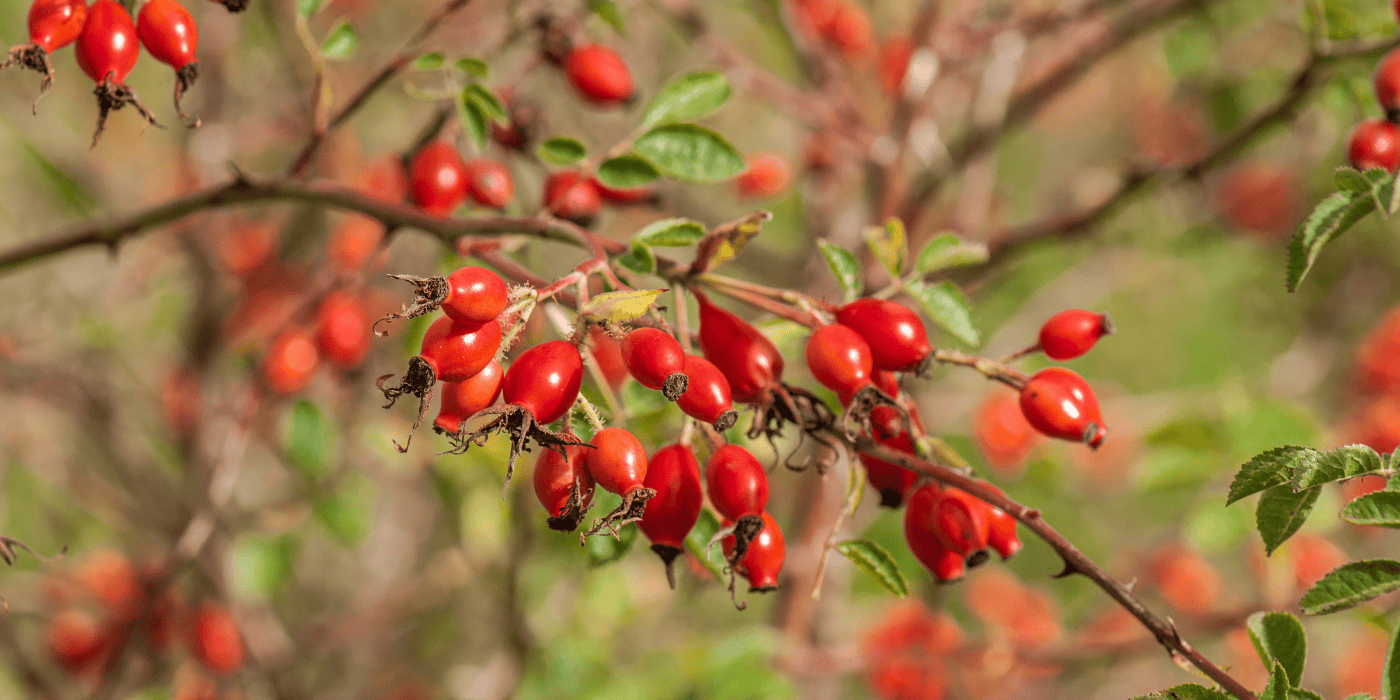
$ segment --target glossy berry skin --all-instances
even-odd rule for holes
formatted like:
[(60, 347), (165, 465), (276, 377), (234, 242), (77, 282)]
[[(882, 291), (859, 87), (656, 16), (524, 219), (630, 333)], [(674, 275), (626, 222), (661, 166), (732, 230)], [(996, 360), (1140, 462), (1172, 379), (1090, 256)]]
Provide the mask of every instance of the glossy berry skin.
[(911, 551), (924, 567), (940, 582), (948, 582), (960, 579), (965, 575), (966, 567), (964, 556), (946, 549), (938, 535), (938, 528), (934, 514), (934, 506), (941, 496), (941, 491), (936, 484), (926, 483), (908, 496), (904, 519), (904, 529), (906, 541)]
[[(869, 412), (875, 438), (889, 438), (904, 432), (903, 419), (898, 410), (888, 405), (877, 405)], [(900, 391), (896, 374), (885, 370), (872, 370), (871, 375), (871, 382), (881, 391), (891, 398), (899, 398)], [(848, 406), (855, 396), (849, 393), (837, 392), (842, 406)], [(916, 408), (910, 402), (907, 407), (912, 421), (920, 421)]]
[(198, 31), (192, 16), (178, 0), (149, 0), (138, 13), (137, 33), (142, 45), (154, 58), (173, 67), (177, 70), (195, 62), (198, 42)]
[(592, 326), (589, 332), (589, 348), (594, 360), (603, 374), (606, 380), (613, 390), (619, 390), (630, 377), (622, 358), (620, 341), (614, 338), (599, 326)]
[(501, 209), (508, 205), (514, 194), (513, 178), (509, 169), (501, 162), (480, 158), (465, 162), (465, 166), (468, 180), (468, 192), (473, 201), (484, 208)]
[(445, 217), (457, 209), (466, 199), (469, 188), (466, 167), (456, 147), (444, 141), (436, 141), (423, 147), (415, 156), (409, 168), (409, 180), (415, 203), (427, 214), (439, 217)]
[[(1017, 521), (1009, 514), (989, 504), (983, 504), (986, 506), (989, 526), (988, 545), (997, 552), (1003, 561), (1009, 559), (1022, 549), (1022, 544), (1017, 533)], [(1000, 488), (988, 483), (983, 483), (986, 487), (1000, 495), (1006, 496)]]
[(551, 214), (584, 226), (591, 224), (601, 210), (602, 203), (601, 194), (591, 180), (584, 178), (576, 171), (561, 171), (552, 174), (547, 178), (544, 187), (544, 206)]
[(604, 201), (619, 205), (632, 205), (652, 201), (656, 196), (656, 192), (653, 187), (646, 185), (629, 188), (612, 188), (605, 185), (595, 177), (591, 181)]
[(472, 377), (458, 382), (444, 382), (439, 390), (442, 396), (440, 410), (434, 422), (435, 426), (448, 433), (456, 434), (462, 422), (478, 412), (494, 404), (501, 393), (504, 380), (504, 370), (501, 364), (494, 360)]
[(733, 410), (732, 397), (728, 381), (715, 365), (702, 357), (689, 355), (684, 358), (683, 370), (689, 379), (688, 388), (676, 403), (687, 416), (706, 423), (715, 424), (721, 416)]
[[(861, 453), (860, 459), (866, 471), (867, 480), (880, 494), (882, 507), (897, 508), (901, 506), (906, 495), (917, 480), (917, 474), (892, 463)], [(911, 455), (915, 454), (914, 445), (907, 433), (901, 433), (889, 438), (875, 437), (876, 441), (882, 445)]]
[(710, 303), (707, 297), (697, 293), (700, 313), (699, 340), (705, 357), (721, 371), (729, 383), (733, 399), (742, 403), (760, 403), (766, 400), (767, 392), (780, 381), (784, 367), (784, 360), (775, 345), (755, 327), (735, 314)]
[(51, 53), (77, 40), (83, 30), (88, 14), (88, 6), (86, 0), (36, 0), (30, 6), (27, 18), (30, 42)]
[[(688, 382), (672, 378), (677, 375), (684, 379), (685, 352), (679, 342), (671, 335), (657, 328), (642, 327), (630, 331), (621, 341), (622, 359), (632, 377), (645, 387), (656, 390), (667, 390), (667, 397), (673, 400), (683, 394)], [(672, 386), (667, 388), (668, 380)]]
[(575, 401), (582, 383), (583, 367), (581, 356), (576, 348), (565, 340), (549, 341), (533, 347), (521, 354), (507, 370), (503, 388), (503, 399), (506, 403), (522, 406), (531, 412), (539, 424), (550, 424), (562, 417)]
[(457, 321), (467, 323), (483, 323), (497, 318), (504, 310), (508, 301), (508, 291), (504, 281), (494, 272), (484, 267), (466, 266), (451, 273), (445, 278), (449, 289), (441, 307), (445, 315)]
[(913, 311), (895, 302), (867, 297), (856, 300), (838, 309), (836, 316), (838, 323), (850, 327), (864, 338), (870, 349), (874, 368), (895, 372), (917, 371), (933, 351), (921, 320)]
[(274, 391), (283, 395), (295, 394), (303, 389), (309, 383), (320, 363), (320, 355), (315, 338), (311, 332), (303, 329), (290, 329), (277, 336), (269, 347), (263, 365), (263, 374), (268, 386)]
[(639, 526), (641, 530), (655, 546), (669, 547), (677, 551), (684, 548), (684, 540), (698, 520), (704, 497), (702, 491), (698, 461), (687, 446), (674, 443), (657, 451), (649, 460), (644, 486), (656, 490), (657, 495), (648, 502)]
[(1097, 399), (1088, 385), (1076, 372), (1060, 367), (1053, 367), (1039, 371), (1029, 379), (1021, 391), (1019, 401), (1022, 412), (1033, 428), (1049, 437), (1082, 442), (1094, 448), (1098, 447), (1106, 436), (1107, 430), (1103, 423)]
[(597, 44), (586, 44), (575, 47), (567, 56), (564, 67), (570, 81), (577, 91), (588, 100), (601, 105), (617, 104), (629, 100), (636, 90), (628, 68), (621, 56), (611, 49)]
[[(776, 589), (780, 572), (785, 558), (785, 540), (781, 528), (767, 511), (760, 514), (764, 525), (760, 533), (749, 545), (744, 556), (735, 566), (736, 572), (745, 577), (750, 583), (750, 592), (768, 592)], [(730, 536), (725, 539), (722, 545), (727, 555), (732, 551), (734, 538)], [(726, 526), (733, 523), (725, 521)]]
[(985, 561), (990, 529), (987, 505), (967, 492), (954, 488), (944, 488), (933, 506), (933, 521), (936, 527), (938, 537), (945, 548), (963, 557), (970, 567)]
[(1370, 119), (1359, 122), (1350, 133), (1348, 140), (1348, 160), (1352, 167), (1362, 171), (1374, 168), (1380, 168), (1394, 172), (1400, 165), (1400, 128), (1393, 123), (1382, 119)]
[(344, 290), (337, 290), (327, 295), (318, 309), (316, 330), (318, 347), (323, 356), (334, 365), (346, 369), (357, 367), (362, 363), (370, 351), (372, 336), (372, 322), (363, 302), (356, 296)]
[(584, 456), (586, 466), (597, 485), (613, 493), (624, 495), (642, 486), (648, 472), (648, 459), (644, 448), (633, 434), (623, 428), (609, 427), (596, 433), (590, 443), (594, 449), (588, 449)]
[(220, 606), (207, 603), (199, 608), (192, 621), (191, 628), (193, 654), (213, 673), (223, 676), (230, 675), (242, 667), (245, 656), (245, 649), (238, 624), (230, 613)]
[(1052, 359), (1059, 361), (1071, 360), (1086, 354), (1101, 338), (1114, 332), (1114, 327), (1107, 314), (1100, 314), (1078, 309), (1069, 309), (1057, 313), (1045, 322), (1039, 332), (1039, 343), (1043, 352)]
[(135, 26), (126, 10), (112, 0), (98, 0), (91, 5), (83, 31), (77, 41), (75, 51), (78, 64), (90, 78), (99, 84), (109, 77), (113, 83), (124, 83), (139, 58), (139, 49)]
[(1381, 108), (1388, 113), (1400, 107), (1400, 49), (1392, 49), (1382, 58), (1378, 64), (1373, 77), (1375, 93)]
[(809, 370), (820, 383), (839, 394), (852, 395), (872, 382), (871, 376), (873, 370), (871, 349), (864, 339), (853, 329), (838, 323), (820, 327), (810, 336), (806, 345), (805, 354)]
[(477, 324), (460, 323), (444, 316), (433, 323), (425, 333), (419, 355), (433, 370), (436, 380), (442, 382), (459, 382), (473, 377), (493, 361), (501, 343), (502, 332), (498, 323), (494, 321)]
[(791, 181), (791, 173), (786, 161), (780, 155), (770, 152), (758, 152), (747, 157), (748, 168), (735, 179), (739, 196), (746, 198), (772, 198), (782, 194)]
[(756, 516), (765, 511), (769, 496), (769, 486), (766, 472), (758, 460), (746, 448), (728, 443), (715, 452), (708, 461), (706, 467), (706, 491), (714, 508), (726, 519), (737, 520), (745, 516)]
[(567, 460), (553, 449), (542, 449), (536, 462), (533, 477), (534, 489), (538, 500), (552, 518), (563, 513), (569, 502), (576, 481), (581, 499), (580, 508), (586, 509), (592, 500), (595, 482), (585, 465), (585, 454), (588, 448), (576, 446), (566, 446)]

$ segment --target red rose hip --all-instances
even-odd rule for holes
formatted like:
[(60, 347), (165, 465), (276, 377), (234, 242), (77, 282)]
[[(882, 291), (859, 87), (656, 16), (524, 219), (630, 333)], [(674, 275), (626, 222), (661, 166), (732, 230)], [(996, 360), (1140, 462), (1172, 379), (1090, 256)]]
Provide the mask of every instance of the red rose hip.
[(575, 47), (566, 58), (565, 69), (571, 83), (582, 96), (596, 104), (607, 105), (625, 102), (631, 98), (635, 89), (630, 72), (619, 54), (609, 48), (596, 44), (586, 44)]
[(684, 550), (684, 540), (698, 520), (704, 498), (701, 485), (698, 462), (689, 448), (681, 444), (673, 444), (659, 450), (650, 457), (644, 486), (656, 490), (656, 495), (649, 503), (638, 526), (652, 543), (652, 549), (664, 562), (670, 587), (675, 588), (673, 562)]
[(683, 395), (677, 400), (677, 404), (687, 416), (710, 424), (721, 433), (732, 427), (737, 420), (738, 414), (733, 408), (729, 382), (714, 364), (702, 357), (687, 354), (683, 367), (688, 380), (688, 387)]
[(867, 297), (852, 302), (838, 309), (836, 315), (838, 323), (848, 326), (862, 336), (868, 344), (874, 368), (896, 372), (909, 371), (920, 372), (925, 369), (933, 353), (922, 322), (914, 312), (898, 303)]
[(1062, 361), (1074, 359), (1083, 355), (1093, 348), (1100, 338), (1113, 333), (1115, 329), (1107, 314), (1100, 314), (1078, 309), (1069, 309), (1055, 314), (1044, 323), (1039, 333), (1039, 341), (1042, 351), (1051, 359)]
[(659, 329), (643, 327), (632, 330), (621, 340), (621, 350), (624, 363), (634, 379), (647, 388), (661, 390), (668, 399), (675, 401), (683, 395), (690, 384), (684, 371), (685, 353), (679, 342), (668, 333)]
[(1370, 119), (1359, 122), (1350, 133), (1348, 140), (1348, 160), (1352, 167), (1362, 171), (1374, 168), (1379, 168), (1389, 171), (1395, 171), (1400, 165), (1400, 127), (1389, 121), (1381, 119)]
[(595, 487), (595, 481), (585, 465), (585, 448), (577, 446), (565, 446), (563, 456), (557, 450), (549, 449), (542, 450), (536, 462), (533, 478), (534, 489), (538, 499), (549, 515), (547, 523), (551, 529), (568, 532), (575, 530), (592, 501)]
[(438, 217), (445, 217), (457, 209), (466, 199), (469, 188), (466, 167), (456, 147), (444, 141), (436, 141), (425, 146), (415, 155), (409, 169), (409, 180), (415, 203), (427, 214)]
[(1103, 423), (1096, 397), (1082, 377), (1070, 370), (1059, 367), (1052, 367), (1038, 372), (1030, 378), (1020, 392), (1020, 406), (1023, 414), (1032, 427), (1049, 437), (1082, 442), (1096, 449), (1106, 436), (1107, 430)]

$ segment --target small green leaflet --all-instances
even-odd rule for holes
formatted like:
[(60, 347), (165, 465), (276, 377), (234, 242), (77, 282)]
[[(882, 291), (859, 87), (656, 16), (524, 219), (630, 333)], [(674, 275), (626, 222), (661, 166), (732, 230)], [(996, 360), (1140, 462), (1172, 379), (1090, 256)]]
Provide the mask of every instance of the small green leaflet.
[(1230, 695), (1196, 684), (1183, 684), (1155, 693), (1134, 698), (1134, 700), (1234, 700)]
[(865, 573), (873, 578), (893, 594), (903, 599), (908, 593), (908, 583), (897, 563), (887, 550), (874, 542), (859, 539), (845, 541), (836, 546), (837, 551), (846, 557)]
[(892, 278), (897, 279), (901, 276), (907, 251), (907, 239), (903, 225), (897, 218), (891, 218), (884, 227), (867, 227), (864, 232), (865, 241), (873, 256), (880, 261)]
[(287, 460), (307, 479), (315, 480), (328, 470), (334, 426), (326, 414), (315, 404), (306, 400), (300, 400), (292, 407), (286, 439)]
[(637, 139), (633, 146), (634, 152), (654, 165), (662, 174), (678, 180), (690, 182), (715, 182), (730, 179), (747, 168), (743, 156), (719, 134), (694, 124), (671, 124), (654, 128)]
[(414, 69), (428, 71), (441, 69), (445, 64), (445, 58), (443, 54), (434, 52), (420, 56), (414, 61)]
[(610, 25), (618, 34), (625, 34), (625, 28), (620, 8), (613, 0), (588, 0), (589, 9), (601, 19)]
[(1295, 492), (1328, 483), (1377, 473), (1387, 469), (1392, 462), (1391, 455), (1380, 455), (1367, 445), (1349, 445), (1327, 451), (1291, 445), (1274, 448), (1258, 455), (1243, 465), (1232, 483), (1227, 500), (1227, 505), (1253, 494), (1283, 484), (1289, 484)]
[(906, 292), (917, 300), (924, 313), (939, 326), (958, 339), (971, 346), (977, 346), (980, 342), (980, 334), (972, 323), (971, 316), (970, 303), (960, 289), (951, 280), (932, 285), (919, 280), (914, 280), (905, 286)]
[(1293, 466), (1306, 460), (1316, 460), (1317, 450), (1292, 444), (1271, 449), (1254, 457), (1244, 464), (1236, 475), (1231, 485), (1226, 503), (1230, 505), (1244, 498), (1269, 488), (1289, 482)]
[(704, 237), (705, 229), (703, 225), (691, 220), (679, 218), (670, 218), (656, 221), (644, 228), (634, 236), (631, 242), (631, 253), (618, 261), (626, 267), (640, 273), (651, 273), (655, 271), (655, 257), (651, 247), (682, 247), (692, 245)]
[(358, 37), (352, 26), (345, 22), (341, 22), (332, 31), (322, 45), (321, 52), (326, 58), (335, 59), (342, 59), (351, 55), (358, 46)]
[(841, 287), (847, 301), (853, 300), (859, 296), (863, 285), (859, 265), (852, 253), (823, 239), (816, 241), (827, 263)]
[(480, 105), (471, 99), (463, 99), (458, 102), (458, 113), (465, 129), (478, 148), (484, 148), (489, 132), (489, 117)]
[(934, 236), (922, 249), (914, 265), (920, 274), (927, 274), (954, 267), (978, 264), (988, 261), (989, 253), (985, 243), (964, 243), (953, 233), (945, 233)]
[(1282, 665), (1275, 661), (1268, 683), (1259, 696), (1259, 700), (1287, 700), (1290, 687), (1289, 678)]
[(459, 70), (480, 79), (485, 79), (488, 75), (488, 65), (483, 61), (473, 58), (465, 57), (457, 60), (453, 65)]
[(1304, 613), (1310, 615), (1329, 613), (1352, 607), (1394, 590), (1400, 589), (1400, 562), (1380, 559), (1352, 562), (1342, 566), (1327, 574), (1302, 596), (1300, 605)]
[(651, 163), (635, 155), (623, 155), (603, 161), (599, 166), (596, 175), (599, 182), (608, 187), (618, 189), (629, 189), (644, 186), (658, 179), (661, 175)]
[(1355, 524), (1384, 526), (1393, 528), (1400, 527), (1400, 492), (1388, 489), (1363, 495), (1353, 500), (1344, 507), (1340, 515), (1342, 519)]
[(716, 72), (696, 72), (679, 76), (662, 87), (648, 106), (642, 124), (647, 127), (670, 123), (691, 121), (706, 116), (720, 107), (730, 97), (730, 84), (723, 74)]
[(1400, 205), (1400, 187), (1396, 187), (1394, 175), (1378, 169), (1369, 170), (1363, 173), (1349, 167), (1337, 168), (1334, 179), (1339, 190), (1320, 201), (1301, 225), (1291, 241), (1287, 273), (1287, 290), (1295, 291), (1316, 260), (1323, 247), (1372, 211), (1379, 208), (1385, 217), (1395, 212)]
[(629, 291), (615, 291), (597, 295), (582, 305), (579, 310), (580, 315), (590, 320), (609, 323), (625, 323), (643, 315), (666, 289), (644, 289)]
[(298, 12), (303, 17), (308, 17), (318, 11), (326, 0), (298, 0)]
[(494, 120), (503, 121), (507, 119), (507, 113), (498, 99), (486, 88), (478, 84), (471, 84), (464, 89), (463, 100), (470, 100), (481, 106), (484, 113)]
[(1305, 522), (1321, 492), (1320, 486), (1294, 493), (1289, 485), (1283, 484), (1266, 490), (1258, 503), (1256, 511), (1256, 524), (1265, 544), (1266, 556), (1272, 554), (1274, 550), (1295, 533)]
[(1296, 688), (1300, 684), (1306, 658), (1306, 641), (1305, 632), (1301, 622), (1291, 614), (1283, 612), (1260, 613), (1249, 616), (1246, 626), (1251, 640), (1266, 668), (1277, 662), (1287, 674), (1291, 686)]
[(536, 149), (536, 154), (541, 160), (554, 165), (565, 166), (573, 164), (584, 159), (587, 155), (587, 149), (579, 140), (568, 137), (554, 137), (541, 142)]

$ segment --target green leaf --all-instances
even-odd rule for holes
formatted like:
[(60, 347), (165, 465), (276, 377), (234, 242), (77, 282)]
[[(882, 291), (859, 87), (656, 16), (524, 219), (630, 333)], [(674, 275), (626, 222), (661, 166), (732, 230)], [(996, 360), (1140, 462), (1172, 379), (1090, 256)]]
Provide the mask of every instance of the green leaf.
[(1358, 170), (1349, 166), (1340, 166), (1335, 169), (1334, 178), (1335, 185), (1338, 191), (1371, 193), (1374, 183)]
[(294, 538), (288, 535), (272, 537), (248, 534), (239, 537), (232, 546), (233, 568), (232, 587), (242, 595), (264, 599), (269, 598), (290, 579), (296, 547)]
[(1289, 677), (1280, 663), (1274, 662), (1269, 680), (1266, 686), (1259, 696), (1259, 700), (1286, 700), (1290, 686)]
[(1374, 697), (1367, 693), (1357, 693), (1347, 697), (1345, 700), (1376, 700)]
[(980, 342), (980, 336), (971, 319), (970, 303), (959, 288), (949, 280), (933, 285), (929, 285), (920, 280), (914, 280), (905, 287), (907, 293), (916, 299), (924, 313), (939, 326), (952, 335), (970, 346), (977, 346)]
[(632, 246), (640, 244), (650, 247), (683, 247), (693, 245), (704, 237), (706, 231), (703, 225), (692, 220), (681, 218), (670, 218), (652, 222), (632, 237)]
[(1391, 490), (1383, 490), (1361, 496), (1353, 500), (1344, 507), (1340, 514), (1342, 519), (1355, 524), (1400, 527), (1400, 492)]
[(1388, 462), (1388, 458), (1383, 459), (1372, 447), (1357, 444), (1345, 446), (1317, 454), (1316, 460), (1303, 460), (1296, 465), (1292, 474), (1293, 489), (1299, 490), (1318, 485), (1375, 473), (1384, 468)]
[(816, 241), (827, 263), (841, 287), (847, 301), (853, 300), (860, 295), (863, 285), (859, 265), (854, 255), (849, 251), (822, 239)]
[[(685, 539), (685, 546), (688, 552), (695, 557), (718, 579), (723, 579), (725, 575), (723, 571), (726, 564), (722, 557), (722, 549), (717, 545), (707, 554), (707, 545), (720, 528), (720, 524), (713, 514), (707, 509), (702, 509), (698, 520)], [(658, 394), (654, 391), (650, 394)]]
[(489, 117), (475, 100), (465, 99), (459, 102), (458, 112), (464, 127), (478, 149), (484, 148), (489, 132)]
[(897, 218), (891, 218), (885, 227), (867, 227), (864, 232), (865, 241), (873, 256), (882, 263), (892, 278), (899, 278), (902, 272), (907, 249), (907, 239), (903, 225)]
[(1232, 697), (1221, 692), (1195, 684), (1183, 684), (1155, 693), (1134, 698), (1134, 700), (1233, 700)]
[(321, 47), (321, 52), (326, 58), (335, 59), (343, 59), (352, 54), (358, 46), (358, 37), (353, 27), (345, 22), (341, 22), (331, 32)]
[(836, 549), (865, 573), (873, 578), (893, 594), (898, 597), (902, 598), (909, 594), (908, 583), (897, 563), (890, 553), (878, 544), (868, 540), (858, 539), (843, 542), (837, 545)]
[(653, 252), (645, 246), (634, 246), (631, 252), (618, 258), (617, 262), (624, 267), (635, 272), (643, 274), (652, 274), (655, 270), (655, 257)]
[(618, 34), (625, 34), (625, 28), (620, 8), (613, 0), (588, 0), (589, 9), (601, 19), (610, 25)]
[(309, 480), (315, 480), (327, 471), (334, 429), (334, 425), (315, 403), (305, 400), (300, 400), (292, 408), (286, 440), (287, 460)]
[(1323, 614), (1349, 608), (1394, 590), (1400, 589), (1400, 562), (1389, 560), (1365, 560), (1346, 564), (1327, 574), (1302, 596), (1300, 605), (1304, 613), (1310, 615)]
[(309, 17), (320, 9), (326, 0), (298, 0), (298, 12), (303, 17)]
[(464, 57), (454, 62), (454, 66), (459, 70), (478, 79), (484, 79), (488, 77), (489, 70), (488, 64), (479, 59)]
[(1297, 465), (1317, 459), (1318, 452), (1310, 448), (1293, 445), (1287, 445), (1271, 449), (1254, 457), (1243, 465), (1231, 484), (1226, 504), (1230, 505), (1244, 498), (1264, 490), (1289, 482), (1294, 470)]
[(1295, 533), (1305, 522), (1320, 494), (1321, 489), (1316, 487), (1294, 493), (1288, 485), (1284, 484), (1266, 490), (1258, 503), (1256, 511), (1256, 524), (1266, 546), (1266, 556), (1271, 555), (1274, 550)]
[(1389, 645), (1385, 663), (1382, 671), (1380, 692), (1384, 700), (1400, 700), (1400, 625), (1396, 625), (1392, 633), (1392, 638)]
[(584, 159), (587, 155), (587, 149), (580, 141), (567, 137), (553, 137), (538, 144), (536, 151), (538, 157), (548, 163), (561, 166), (570, 165)]
[(638, 528), (635, 524), (629, 524), (619, 528), (617, 539), (604, 532), (586, 539), (586, 548), (590, 566), (597, 567), (610, 563), (619, 559), (629, 550), (637, 538)]
[(478, 84), (471, 84), (464, 89), (462, 97), (464, 101), (472, 101), (479, 105), (485, 114), (495, 121), (506, 121), (508, 117), (507, 112), (496, 96), (486, 88)]
[(661, 175), (651, 163), (642, 158), (632, 155), (624, 155), (606, 160), (599, 165), (596, 176), (599, 181), (608, 187), (618, 189), (629, 189), (643, 186), (657, 180)]
[(691, 121), (706, 116), (720, 107), (730, 97), (730, 84), (723, 74), (716, 72), (696, 72), (679, 76), (662, 87), (649, 104), (643, 118), (643, 126), (649, 127), (669, 123)]
[(967, 243), (954, 234), (946, 233), (934, 236), (922, 249), (916, 262), (916, 268), (920, 274), (926, 274), (954, 267), (985, 263), (989, 257), (989, 252), (985, 244), (979, 242)]
[(653, 305), (655, 301), (667, 289), (643, 289), (635, 290), (614, 291), (596, 295), (579, 307), (579, 314), (588, 320), (613, 323), (625, 323), (641, 316)]
[(314, 512), (317, 518), (326, 528), (336, 541), (347, 547), (355, 547), (363, 543), (368, 536), (372, 525), (374, 500), (376, 491), (367, 479), (357, 474), (352, 474), (334, 489), (319, 496), (314, 504)]
[(443, 54), (435, 52), (418, 57), (414, 63), (414, 69), (428, 71), (441, 69), (445, 64), (446, 59)]
[(1288, 675), (1290, 685), (1295, 688), (1300, 684), (1306, 658), (1306, 638), (1302, 623), (1294, 616), (1285, 612), (1260, 613), (1250, 615), (1247, 621), (1247, 630), (1258, 654), (1267, 668), (1278, 662)]
[(1324, 698), (1315, 692), (1299, 688), (1290, 688), (1288, 691), (1288, 700), (1324, 700)]
[(690, 182), (715, 182), (730, 179), (743, 171), (746, 166), (743, 156), (721, 136), (710, 130), (691, 124), (672, 124), (654, 128), (638, 138), (634, 144), (634, 151), (654, 165), (661, 173), (678, 180)]
[(1294, 235), (1290, 247), (1287, 275), (1287, 289), (1294, 292), (1314, 263), (1324, 246), (1373, 210), (1377, 204), (1370, 193), (1346, 192), (1336, 192), (1319, 202)]

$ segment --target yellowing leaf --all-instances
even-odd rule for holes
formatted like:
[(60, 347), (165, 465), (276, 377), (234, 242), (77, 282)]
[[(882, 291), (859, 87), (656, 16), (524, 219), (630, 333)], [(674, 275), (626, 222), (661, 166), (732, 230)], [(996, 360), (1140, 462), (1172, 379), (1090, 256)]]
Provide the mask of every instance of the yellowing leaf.
[(661, 294), (668, 289), (653, 289), (651, 290), (621, 291), (609, 292), (595, 296), (581, 307), (581, 314), (590, 321), (609, 323), (625, 323), (643, 315)]
[(690, 274), (697, 274), (709, 271), (723, 263), (736, 257), (747, 243), (761, 232), (762, 223), (773, 218), (770, 212), (759, 210), (733, 221), (720, 225), (705, 235), (697, 244), (697, 255), (690, 269)]

